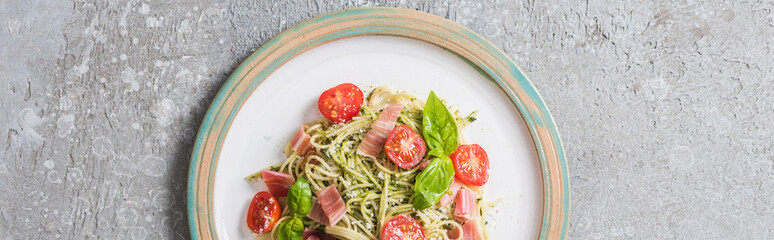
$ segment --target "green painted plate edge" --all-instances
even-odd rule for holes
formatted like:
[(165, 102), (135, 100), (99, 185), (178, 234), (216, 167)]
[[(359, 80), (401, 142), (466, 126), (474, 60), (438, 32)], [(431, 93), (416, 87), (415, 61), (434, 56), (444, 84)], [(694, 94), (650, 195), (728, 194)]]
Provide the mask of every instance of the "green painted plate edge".
[[(560, 136), (557, 130), (549, 111), (534, 86), (516, 65), (501, 51), (491, 43), (471, 30), (451, 21), (434, 19), (440, 17), (427, 13), (406, 9), (386, 7), (366, 7), (343, 10), (316, 17), (301, 23), (279, 34), (259, 48), (236, 69), (222, 86), (210, 106), (200, 127), (192, 153), (188, 179), (187, 208), (189, 224), (192, 239), (202, 239), (217, 238), (215, 225), (208, 225), (213, 236), (200, 236), (200, 227), (197, 223), (199, 202), (197, 198), (197, 182), (203, 149), (206, 144), (205, 138), (212, 129), (215, 120), (223, 105), (246, 71), (250, 71), (254, 62), (267, 51), (282, 43), (280, 40), (310, 26), (323, 22), (334, 22), (338, 19), (356, 19), (373, 18), (378, 21), (392, 21), (389, 16), (410, 14), (425, 18), (431, 18), (435, 24), (439, 22), (446, 28), (453, 29), (455, 33), (460, 35), (451, 37), (462, 37), (474, 40), (475, 44), (489, 52), (501, 62), (506, 64), (521, 90), (532, 100), (538, 109), (539, 114), (534, 114), (526, 111), (515, 94), (507, 89), (508, 84), (492, 77), (511, 98), (520, 111), (525, 122), (529, 129), (534, 141), (538, 141), (536, 126), (542, 127), (548, 130), (552, 139), (558, 163), (558, 180), (561, 184), (560, 190), (561, 200), (560, 209), (552, 209), (561, 212), (561, 219), (557, 219), (559, 229), (548, 229), (548, 225), (552, 222), (548, 217), (547, 203), (544, 203), (544, 210), (539, 239), (566, 239), (569, 223), (570, 204), (569, 173)], [(378, 29), (368, 31), (353, 31), (348, 34), (352, 36), (340, 35), (333, 36), (334, 40), (353, 36), (366, 35), (396, 35), (385, 28), (381, 34)], [(536, 143), (543, 173), (544, 191), (549, 187), (548, 174), (545, 160), (540, 145)], [(275, 69), (279, 67), (285, 62), (299, 53), (282, 60), (280, 64), (272, 65)], [(256, 87), (263, 78), (259, 78), (251, 87), (250, 92)], [(544, 196), (544, 202), (548, 202), (552, 194), (547, 192)], [(247, 96), (241, 96), (239, 100), (240, 106)], [(491, 76), (491, 72), (484, 69), (479, 70)], [(235, 116), (235, 113), (228, 115), (229, 120)], [(553, 234), (548, 238), (550, 231), (558, 234)], [(212, 215), (206, 217), (212, 220)], [(223, 131), (221, 138), (226, 135)], [(208, 189), (213, 187), (209, 184)]]

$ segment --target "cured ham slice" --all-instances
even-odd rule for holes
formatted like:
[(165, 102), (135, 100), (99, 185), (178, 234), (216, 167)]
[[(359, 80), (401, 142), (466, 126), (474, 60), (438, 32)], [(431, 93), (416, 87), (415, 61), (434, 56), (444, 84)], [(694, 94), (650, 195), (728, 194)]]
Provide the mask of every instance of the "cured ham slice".
[(304, 125), (302, 125), (293, 137), (290, 142), (292, 150), (303, 156), (313, 148), (311, 144), (311, 139), (304, 131)]
[(474, 221), (468, 221), (467, 223), (463, 224), (462, 228), (463, 232), (462, 240), (481, 240), (483, 239), (482, 232), (481, 232), (478, 224)]
[(303, 233), (303, 235), (302, 239), (305, 240), (336, 240), (335, 238), (321, 231), (312, 229), (305, 229)]
[(274, 197), (278, 198), (287, 196), (289, 189), (295, 182), (294, 178), (290, 174), (277, 172), (268, 170), (262, 170), (261, 173), (265, 183), (269, 191)]
[(454, 214), (455, 219), (461, 222), (467, 222), (471, 220), (475, 219), (476, 213), (476, 196), (474, 192), (465, 188), (461, 188), (458, 192)]
[(327, 216), (323, 210), (322, 206), (318, 201), (314, 201), (311, 209), (309, 214), (307, 216), (311, 219), (317, 222), (327, 226), (331, 226), (330, 221)]
[(454, 179), (449, 189), (450, 193), (442, 196), (439, 202), (442, 208), (443, 207), (444, 207), (451, 203), (456, 197), (459, 189), (461, 188), (461, 184), (454, 177)]
[(447, 236), (451, 239), (466, 240), (483, 240), (482, 232), (481, 232), (479, 227), (476, 221), (469, 221), (460, 226), (464, 233), (460, 237), (460, 229), (456, 228), (452, 229), (447, 232)]
[(462, 225), (462, 227), (463, 233), (461, 238), (459, 239), (464, 240), (483, 240), (482, 232), (481, 231), (478, 224), (474, 221), (469, 221)]
[(321, 206), (323, 211), (327, 217), (329, 221), (328, 227), (335, 226), (337, 222), (343, 218), (347, 210), (344, 202), (338, 191), (335, 186), (332, 185), (317, 192), (318, 201)]
[(392, 104), (385, 108), (374, 123), (371, 125), (371, 129), (367, 132), (363, 139), (362, 143), (358, 146), (357, 153), (361, 155), (367, 156), (375, 159), (382, 150), (387, 139), (390, 133), (394, 128), (403, 106), (399, 104)]

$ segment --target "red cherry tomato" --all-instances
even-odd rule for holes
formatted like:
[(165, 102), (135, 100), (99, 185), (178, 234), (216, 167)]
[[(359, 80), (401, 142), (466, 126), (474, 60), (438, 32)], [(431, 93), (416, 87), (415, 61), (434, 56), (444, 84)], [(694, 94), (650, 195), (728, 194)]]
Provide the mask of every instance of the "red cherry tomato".
[(399, 125), (394, 128), (387, 138), (384, 149), (387, 155), (395, 164), (404, 169), (407, 169), (416, 166), (426, 153), (426, 146), (422, 138), (409, 127), (405, 125)]
[(467, 185), (482, 186), (488, 181), (489, 175), (489, 159), (484, 149), (480, 146), (476, 144), (469, 145), (460, 145), (455, 152), (450, 155), (454, 165), (456, 178)]
[(337, 123), (343, 123), (349, 121), (360, 112), (364, 100), (363, 93), (356, 85), (349, 83), (344, 83), (323, 92), (319, 98), (318, 103), (318, 107), (321, 113), (328, 119)]
[(247, 213), (247, 226), (254, 232), (260, 234), (267, 233), (271, 231), (276, 223), (279, 219), (281, 214), (281, 208), (279, 202), (268, 192), (264, 191), (256, 194), (252, 200)]
[(386, 223), (382, 231), (380, 240), (421, 240), (425, 239), (425, 238), (422, 226), (414, 219), (410, 217), (405, 215), (401, 215), (393, 218)]

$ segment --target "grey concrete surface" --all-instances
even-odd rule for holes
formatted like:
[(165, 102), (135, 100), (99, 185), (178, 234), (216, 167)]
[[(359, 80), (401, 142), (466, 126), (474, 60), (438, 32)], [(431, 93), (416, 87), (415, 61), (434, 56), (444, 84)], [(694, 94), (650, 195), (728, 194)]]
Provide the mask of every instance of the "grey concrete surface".
[(571, 175), (572, 204), (569, 239), (774, 239), (774, 76), (774, 4), (770, 1), (730, 1), (706, 3), (702, 1), (456, 1), (436, 0), (419, 3), (407, 1), (132, 1), (0, 0), (0, 134), (0, 217), (0, 239), (189, 239), (186, 216), (185, 195), (189, 155), (198, 125), (216, 91), (236, 65), (271, 37), (301, 21), (330, 11), (361, 6), (400, 6), (443, 16), (473, 29), (501, 48), (531, 77), (552, 112), (564, 141)]

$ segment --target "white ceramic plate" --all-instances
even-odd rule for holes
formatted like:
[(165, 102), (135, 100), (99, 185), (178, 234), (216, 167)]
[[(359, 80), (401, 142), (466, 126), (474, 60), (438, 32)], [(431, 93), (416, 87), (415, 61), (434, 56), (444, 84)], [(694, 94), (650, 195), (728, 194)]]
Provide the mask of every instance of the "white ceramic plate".
[(465, 129), (468, 142), (481, 144), (490, 156), (491, 174), (485, 195), (486, 200), (504, 199), (491, 214), (488, 228), (493, 239), (561, 239), (566, 237), (569, 220), (569, 175), (558, 133), (549, 112), (536, 90), (519, 68), (492, 44), (465, 27), (434, 15), (406, 9), (376, 7), (344, 10), (313, 18), (288, 29), (267, 42), (237, 68), (223, 85), (213, 101), (201, 125), (192, 154), (188, 185), (188, 214), (192, 239), (243, 239), (252, 237), (245, 225), (245, 213), (251, 197), (266, 186), (253, 186), (242, 180), (245, 176), (284, 159), (280, 150), (300, 124), (322, 118), (315, 104), (321, 91), (345, 82), (355, 83), (367, 91), (379, 85), (389, 85), (396, 89), (410, 91), (422, 99), (432, 90), (454, 107), (466, 112), (479, 110), (478, 120)]
[(406, 90), (424, 99), (432, 89), (451, 106), (467, 113), (479, 109), (478, 120), (466, 128), (464, 133), (469, 142), (479, 144), (486, 149), (490, 158), (491, 176), (486, 186), (485, 200), (492, 201), (502, 197), (502, 202), (491, 214), (489, 228), (492, 239), (534, 239), (538, 234), (542, 211), (542, 193), (540, 168), (531, 137), (516, 107), (497, 85), (454, 54), (428, 43), (406, 38), (383, 36), (362, 36), (327, 43), (295, 57), (265, 79), (246, 101), (235, 117), (222, 146), (214, 182), (213, 212), (218, 236), (224, 239), (249, 239), (255, 236), (246, 227), (246, 212), (252, 197), (256, 192), (266, 190), (264, 184), (256, 187), (245, 181), (243, 177), (285, 160), (282, 149), (302, 123), (314, 121), (323, 117), (317, 109), (317, 99), (324, 90), (345, 82), (354, 83), (366, 92), (376, 86), (388, 85), (396, 89)]

